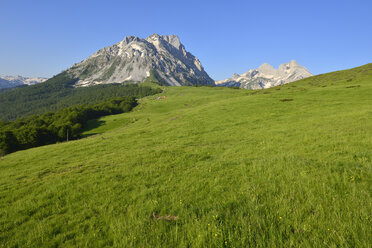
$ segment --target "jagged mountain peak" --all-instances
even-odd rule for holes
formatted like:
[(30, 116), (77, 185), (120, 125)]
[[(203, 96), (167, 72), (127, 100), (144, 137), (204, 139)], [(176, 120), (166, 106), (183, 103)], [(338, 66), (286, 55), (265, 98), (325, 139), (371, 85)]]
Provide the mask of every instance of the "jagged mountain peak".
[(291, 60), (289, 63), (289, 65), (294, 66), (302, 66), (295, 60)]
[(271, 64), (265, 63), (260, 66), (259, 66), (257, 70), (261, 73), (264, 74), (270, 75), (274, 75), (278, 72), (270, 65)]
[(146, 38), (147, 41), (152, 42), (160, 39), (161, 40), (166, 42), (170, 44), (178, 49), (181, 45), (181, 43), (179, 37), (176, 35), (160, 35), (155, 33)]
[(179, 50), (180, 49), (182, 45), (178, 36), (176, 35), (170, 35), (168, 36), (163, 36), (162, 38), (174, 47)]
[(270, 68), (274, 69), (271, 65), (267, 63), (264, 63), (258, 67), (258, 69), (262, 68), (260, 69), (265, 68)]
[(232, 77), (234, 79), (235, 78), (239, 78), (241, 76), (239, 74), (235, 73), (234, 73)]
[(123, 43), (124, 42), (127, 44), (133, 41), (137, 41), (141, 39), (140, 38), (135, 36), (127, 36), (123, 39)]
[(144, 39), (134, 36), (128, 36), (118, 43), (113, 45), (99, 50), (88, 58), (67, 70), (69, 74), (78, 79), (77, 86), (87, 86), (97, 84), (113, 83), (132, 82), (142, 82), (152, 74), (159, 80), (166, 84), (173, 85), (208, 84), (213, 86), (214, 82), (204, 70), (199, 60), (185, 49), (177, 35), (165, 35), (153, 34)]

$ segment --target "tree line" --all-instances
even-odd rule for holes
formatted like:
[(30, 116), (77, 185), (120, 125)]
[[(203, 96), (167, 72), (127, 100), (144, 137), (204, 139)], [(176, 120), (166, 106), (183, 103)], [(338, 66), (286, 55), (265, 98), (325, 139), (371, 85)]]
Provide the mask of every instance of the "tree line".
[(98, 118), (103, 116), (128, 112), (137, 105), (136, 97), (124, 97), (103, 101), (99, 103), (74, 106), (61, 109), (55, 112), (50, 112), (18, 119), (14, 121), (0, 121), (0, 153), (3, 155), (16, 151), (63, 141), (70, 139), (76, 139), (80, 138), (84, 128), (89, 120)]

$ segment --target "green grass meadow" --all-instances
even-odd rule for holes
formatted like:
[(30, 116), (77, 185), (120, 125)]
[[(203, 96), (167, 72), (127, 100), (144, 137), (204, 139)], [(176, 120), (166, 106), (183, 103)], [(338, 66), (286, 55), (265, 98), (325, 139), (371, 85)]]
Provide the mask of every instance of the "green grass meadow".
[[(372, 247), (372, 63), (355, 69), (320, 75), (282, 86), (256, 91), (218, 87), (166, 87), (162, 94), (141, 99), (139, 105), (132, 112), (106, 117), (91, 122), (84, 139), (35, 148), (10, 154), (0, 159), (0, 247)], [(158, 101), (156, 96), (166, 96)]]

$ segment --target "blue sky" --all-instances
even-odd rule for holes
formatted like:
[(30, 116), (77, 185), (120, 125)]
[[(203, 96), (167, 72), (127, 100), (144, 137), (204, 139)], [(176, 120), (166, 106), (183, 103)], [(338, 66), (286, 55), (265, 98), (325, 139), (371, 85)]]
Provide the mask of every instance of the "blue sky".
[(120, 41), (126, 36), (132, 35), (144, 38), (154, 33), (163, 34), (177, 34), (188, 51), (198, 57), (206, 70), (213, 79), (225, 79), (235, 73), (242, 73), (265, 62), (269, 63), (276, 67), (280, 64), (295, 59), (315, 74), (350, 68), (372, 62), (372, 0), (334, 1), (330, 0), (294, 1), (243, 1), (228, 0), (148, 1), (115, 1), (107, 0), (103, 1), (63, 0), (59, 1), (41, 0), (0, 0), (0, 75), (44, 76), (49, 77), (56, 74), (89, 56), (97, 50)]

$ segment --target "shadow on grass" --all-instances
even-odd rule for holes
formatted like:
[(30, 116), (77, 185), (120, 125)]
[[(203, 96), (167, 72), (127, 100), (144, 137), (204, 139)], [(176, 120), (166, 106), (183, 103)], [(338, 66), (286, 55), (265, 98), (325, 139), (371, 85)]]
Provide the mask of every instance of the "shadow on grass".
[(93, 119), (88, 121), (85, 128), (84, 129), (83, 133), (82, 138), (84, 138), (98, 134), (100, 133), (86, 133), (93, 129), (97, 128), (105, 124), (105, 121), (97, 119)]

